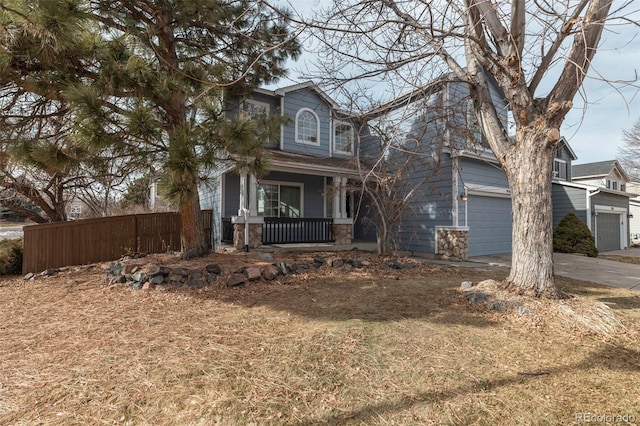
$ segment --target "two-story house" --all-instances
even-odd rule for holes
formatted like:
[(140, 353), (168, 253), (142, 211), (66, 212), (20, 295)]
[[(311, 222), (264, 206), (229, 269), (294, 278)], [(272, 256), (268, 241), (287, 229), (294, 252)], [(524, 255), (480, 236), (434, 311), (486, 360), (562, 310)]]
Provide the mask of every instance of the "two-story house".
[[(423, 102), (422, 108), (414, 108), (415, 114), (406, 114), (411, 120), (426, 123), (429, 129), (420, 133), (425, 156), (438, 158), (437, 169), (422, 169), (405, 177), (422, 186), (420, 194), (414, 197), (404, 211), (402, 220), (397, 230), (396, 245), (399, 249), (432, 254), (446, 258), (462, 260), (472, 256), (506, 253), (511, 252), (512, 230), (511, 198), (507, 180), (495, 157), (482, 138), (476, 119), (468, 86), (461, 81), (445, 77), (424, 88), (422, 97), (414, 96), (414, 103)], [(490, 82), (495, 105), (506, 129), (508, 106), (496, 82)], [(356, 222), (355, 238), (372, 240), (372, 236), (362, 222), (371, 213), (366, 210), (366, 202)], [(388, 104), (388, 114), (392, 114), (398, 108), (408, 108), (405, 103), (394, 100)], [(376, 141), (362, 139), (360, 149), (362, 153), (369, 153), (369, 145)], [(410, 123), (409, 128), (418, 127)], [(424, 180), (426, 173), (430, 178)]]
[(210, 184), (200, 187), (201, 208), (213, 210), (214, 244), (224, 241), (233, 244), (237, 248), (253, 248), (266, 244), (333, 241), (337, 244), (347, 244), (351, 242), (353, 222), (347, 188), (347, 180), (356, 174), (352, 159), (357, 152), (354, 124), (331, 98), (312, 83), (303, 83), (275, 90), (256, 89), (245, 99), (231, 100), (230, 114), (271, 114), (277, 111), (290, 118), (289, 123), (281, 126), (279, 142), (268, 146), (270, 163), (269, 172), (263, 176), (237, 172), (232, 165), (220, 169)]
[[(630, 231), (629, 220), (631, 215), (629, 198), (635, 195), (627, 192), (629, 178), (618, 162), (613, 160), (576, 165), (570, 163), (576, 159), (575, 154), (569, 155), (565, 153), (558, 165), (558, 174), (554, 177), (553, 188), (553, 202), (554, 228), (567, 213), (574, 213), (585, 223), (595, 237), (597, 247), (599, 251), (606, 251), (624, 249), (628, 247), (630, 242)], [(566, 149), (571, 149), (565, 143)]]

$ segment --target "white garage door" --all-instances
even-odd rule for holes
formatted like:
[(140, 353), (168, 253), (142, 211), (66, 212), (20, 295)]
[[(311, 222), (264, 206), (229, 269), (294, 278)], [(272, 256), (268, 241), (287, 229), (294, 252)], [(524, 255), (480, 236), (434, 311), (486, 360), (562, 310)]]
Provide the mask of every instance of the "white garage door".
[(469, 256), (478, 256), (494, 254), (510, 253), (512, 240), (511, 238), (512, 226), (511, 199), (497, 197), (474, 195), (469, 195), (467, 203), (468, 212), (469, 240)]

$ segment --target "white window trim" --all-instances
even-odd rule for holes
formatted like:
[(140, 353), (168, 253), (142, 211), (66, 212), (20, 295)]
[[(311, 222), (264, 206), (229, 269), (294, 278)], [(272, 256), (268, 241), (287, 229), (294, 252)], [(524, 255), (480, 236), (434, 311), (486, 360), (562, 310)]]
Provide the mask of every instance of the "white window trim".
[(555, 164), (556, 162), (560, 164), (564, 167), (565, 174), (565, 178), (560, 177), (558, 173), (557, 175), (555, 170), (552, 170), (553, 176), (553, 178), (559, 179), (566, 180), (568, 179), (567, 172), (568, 172), (567, 167), (567, 163), (565, 160), (558, 158), (554, 158), (554, 161), (553, 168), (555, 168)]
[[(265, 180), (258, 180), (256, 188), (261, 184), (276, 185), (280, 186), (299, 187), (300, 189), (300, 218), (304, 218), (304, 183), (294, 182), (281, 181)], [(256, 204), (257, 202), (257, 189), (255, 195), (256, 199)]]
[[(318, 116), (315, 111), (309, 108), (304, 107), (297, 111), (295, 118), (295, 128), (294, 130), (295, 142), (301, 144), (317, 146), (320, 146), (320, 121)], [(298, 118), (302, 112), (311, 112), (316, 120), (316, 126), (317, 142), (306, 141), (304, 140), (298, 139)]]
[(245, 110), (244, 105), (247, 104), (251, 104), (260, 107), (264, 107), (266, 110), (267, 116), (270, 112), (270, 104), (252, 99), (245, 99), (242, 104), (241, 110), (244, 114)]
[[(353, 156), (354, 147), (355, 141), (354, 129), (353, 124), (347, 121), (335, 121), (333, 125), (333, 133), (332, 137), (333, 143), (333, 152), (344, 155)], [(351, 136), (351, 151), (344, 151), (339, 149), (335, 146), (336, 142), (336, 131), (338, 126), (345, 125), (350, 126), (351, 132), (350, 130)]]

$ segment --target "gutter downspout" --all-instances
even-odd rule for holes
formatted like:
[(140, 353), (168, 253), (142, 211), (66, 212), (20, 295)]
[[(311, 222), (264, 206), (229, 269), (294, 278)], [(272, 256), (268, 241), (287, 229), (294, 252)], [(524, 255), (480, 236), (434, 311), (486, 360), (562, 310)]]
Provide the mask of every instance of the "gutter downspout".
[(586, 202), (587, 216), (586, 214), (587, 225), (589, 229), (593, 232), (592, 223), (591, 216), (592, 218), (591, 205), (591, 197), (596, 195), (600, 193), (600, 189), (597, 189), (593, 192), (589, 192), (591, 191), (587, 190)]

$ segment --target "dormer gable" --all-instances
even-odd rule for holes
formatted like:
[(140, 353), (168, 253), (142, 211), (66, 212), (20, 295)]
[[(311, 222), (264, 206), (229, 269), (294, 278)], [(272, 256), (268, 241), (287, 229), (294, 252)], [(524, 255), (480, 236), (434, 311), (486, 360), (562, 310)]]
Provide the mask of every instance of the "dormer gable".
[(617, 160), (608, 160), (599, 162), (574, 165), (572, 169), (573, 181), (581, 182), (587, 184), (595, 185), (609, 190), (626, 192), (626, 183), (630, 182), (630, 178)]
[(577, 156), (564, 137), (561, 137), (557, 147), (555, 157), (554, 155), (553, 170), (553, 179), (564, 181), (572, 181), (572, 162), (577, 159)]

